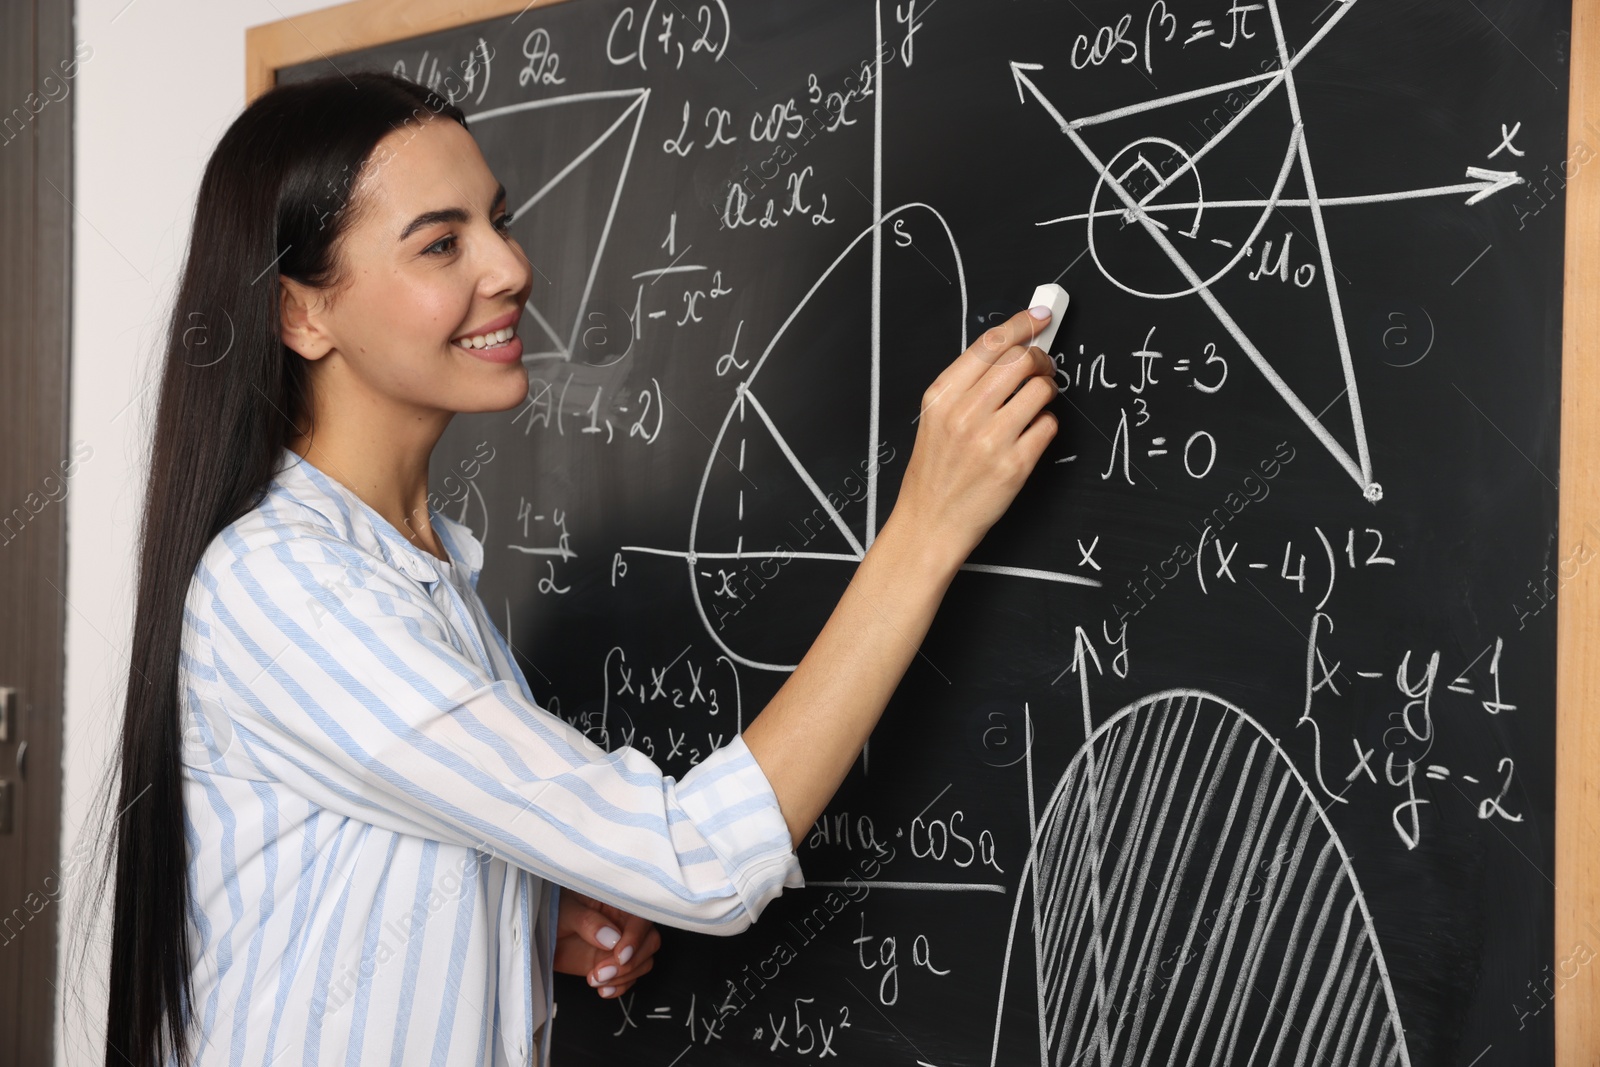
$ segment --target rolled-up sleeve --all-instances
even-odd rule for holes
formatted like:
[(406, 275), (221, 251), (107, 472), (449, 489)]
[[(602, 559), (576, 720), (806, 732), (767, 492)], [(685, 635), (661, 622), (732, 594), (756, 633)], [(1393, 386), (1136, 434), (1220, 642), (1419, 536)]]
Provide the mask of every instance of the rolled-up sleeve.
[(199, 610), (209, 629), (209, 669), (185, 680), (226, 711), (242, 757), (330, 810), (392, 829), (481, 849), (540, 876), (667, 925), (724, 934), (744, 930), (783, 888), (804, 885), (787, 827), (766, 775), (738, 735), (675, 781), (635, 748), (606, 751), (534, 701), (518, 679), (495, 678), (470, 653), (463, 636), (421, 585), (383, 560), (335, 537), (306, 534), (253, 545), (238, 541), (201, 561)]

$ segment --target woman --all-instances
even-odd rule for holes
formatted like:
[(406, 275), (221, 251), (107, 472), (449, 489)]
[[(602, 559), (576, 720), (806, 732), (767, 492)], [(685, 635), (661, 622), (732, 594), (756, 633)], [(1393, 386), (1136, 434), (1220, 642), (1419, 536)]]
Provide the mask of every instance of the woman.
[(650, 968), (659, 940), (651, 922), (726, 934), (744, 929), (784, 887), (802, 885), (794, 850), (848, 772), (917, 648), (955, 571), (1012, 500), (1055, 432), (1053, 365), (1030, 341), (1049, 316), (1023, 313), (988, 331), (929, 386), (898, 501), (814, 645), (770, 703), (736, 738), (675, 782), (631, 747), (607, 753), (538, 705), (474, 590), (482, 549), (468, 529), (427, 507), (429, 453), (455, 413), (514, 409), (529, 387), (515, 330), (532, 287), (532, 266), (510, 233), (505, 200), (457, 109), (424, 88), (385, 74), (358, 74), (275, 88), (246, 109), (221, 139), (204, 172), (162, 376), (145, 513), (118, 796), (107, 1064), (218, 1063), (544, 1063), (552, 969), (585, 975), (603, 996), (617, 996)]

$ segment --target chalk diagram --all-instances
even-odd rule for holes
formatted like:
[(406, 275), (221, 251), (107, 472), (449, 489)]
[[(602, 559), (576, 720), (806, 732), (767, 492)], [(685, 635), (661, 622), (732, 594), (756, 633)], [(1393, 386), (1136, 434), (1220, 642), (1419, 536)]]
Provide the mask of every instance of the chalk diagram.
[[(561, 224), (550, 231), (572, 243), (572, 254), (586, 263), (580, 290), (570, 293), (561, 274), (547, 287), (536, 287), (523, 309), (544, 337), (519, 327), (519, 335), (525, 339), (524, 366), (543, 361), (572, 362), (593, 296), (597, 278), (637, 144), (650, 91), (647, 87), (586, 92), (526, 101), (465, 114), (475, 137), (487, 122), (500, 136), (479, 144), (489, 158), (492, 173), (502, 176), (509, 188), (525, 187), (537, 180), (537, 189), (526, 199), (507, 209), (513, 225), (533, 218), (533, 209), (559, 190), (581, 201), (590, 189), (576, 189), (583, 181), (583, 165), (614, 140), (627, 141), (614, 176), (605, 168), (609, 160), (597, 159), (590, 169), (601, 173), (589, 179), (589, 188), (598, 191), (606, 208), (603, 222), (595, 235), (580, 225)], [(521, 139), (507, 136), (518, 123), (537, 123), (535, 130), (547, 144), (557, 140), (550, 128), (566, 122), (569, 142), (583, 145), (550, 174), (537, 179), (521, 172), (523, 156), (500, 146), (520, 147)], [(477, 528), (487, 544), (493, 527), (490, 511), (477, 477), (462, 479), (470, 494), (464, 494), (454, 518), (465, 525), (475, 502), (479, 517)], [(568, 547), (534, 547), (512, 542), (508, 549), (526, 555), (567, 557), (573, 554)], [(512, 628), (510, 601), (507, 597), (505, 631), (509, 636)], [(592, 133), (597, 112), (605, 128), (596, 137)], [(607, 121), (604, 112), (617, 106), (621, 102), (621, 110)], [(527, 245), (543, 247), (545, 242), (523, 241)]]
[[(996, 1011), (991, 1064), (998, 1061), (1008, 982), (1032, 986), (1041, 1064), (1304, 1063), (1411, 1065), (1385, 957), (1349, 856), (1309, 783), (1263, 725), (1242, 709), (1199, 690), (1170, 690), (1148, 696), (1094, 725), (1081, 653), (1085, 739), (1035, 818), (1031, 745), (1027, 755), (1030, 849), (1015, 892)], [(1323, 198), (1318, 189), (1295, 83), (1294, 70), (1359, 2), (1345, 0), (1303, 47), (1290, 53), (1275, 0), (1267, 0), (1278, 57), (1276, 70), (1077, 119), (1066, 119), (1028, 75), (1042, 65), (1015, 61), (1009, 65), (1020, 100), (1035, 99), (1091, 166), (1097, 178), (1086, 211), (1040, 223), (1084, 221), (1096, 267), (1110, 283), (1145, 300), (1199, 297), (1277, 393), (1371, 502), (1380, 501), (1323, 212), (1328, 208), (1459, 194), (1473, 205), (1522, 180), (1515, 172), (1468, 168), (1469, 182), (1397, 192)], [(883, 78), (880, 58), (874, 95), (873, 223), (854, 235), (767, 340), (723, 415), (700, 479), (686, 549), (628, 544), (621, 551), (676, 557), (686, 564), (697, 612), (708, 636), (736, 663), (763, 670), (792, 671), (795, 665), (742, 656), (710, 622), (696, 567), (716, 559), (802, 558), (856, 566), (877, 529), (877, 480), (869, 467), (864, 530), (859, 534), (829, 501), (754, 386), (760, 371), (821, 286), (853, 254), (871, 254), (870, 400), (865, 454), (870, 460), (880, 443), (881, 292), (885, 228), (916, 215), (936, 223), (955, 265), (961, 297), (960, 349), (967, 345), (965, 274), (955, 237), (935, 207), (915, 201), (885, 211), (882, 198)], [(1308, 209), (1354, 438), (1342, 443), (1300, 399), (1211, 288), (1243, 263), (1273, 212), (1286, 206)], [(717, 463), (727, 464), (746, 425), (766, 436), (813, 498), (849, 551), (794, 552), (757, 545), (704, 543), (702, 518), (711, 503), (706, 490)], [(1271, 192), (1257, 200), (1206, 200), (1198, 164), (1269, 98), (1286, 101), (1291, 121)], [(1103, 162), (1079, 131), (1248, 85), (1260, 89), (1220, 132), (1192, 153), (1160, 137), (1135, 137)], [(1104, 223), (1135, 223), (1187, 283), (1163, 290), (1137, 289), (1101, 253)], [(969, 564), (966, 569), (1096, 587), (1098, 580), (1080, 574)], [(1230, 242), (1205, 231), (1206, 220), (1230, 214), (1247, 220), (1242, 238)], [(1202, 272), (1177, 241), (1227, 250)], [(1181, 154), (1181, 164), (1166, 174), (1150, 164), (1154, 146)], [(1127, 186), (1140, 172), (1150, 187), (1137, 197)], [(1284, 195), (1297, 173), (1305, 196)], [(1031, 984), (1017, 973), (1032, 962)]]
[[(1031, 93), (1098, 176), (1087, 212), (1040, 221), (1039, 225), (1086, 220), (1089, 250), (1103, 277), (1127, 293), (1156, 301), (1198, 295), (1252, 363), (1372, 503), (1381, 500), (1382, 490), (1374, 475), (1346, 325), (1323, 213), (1323, 208), (1466, 194), (1471, 205), (1524, 180), (1514, 172), (1467, 167), (1469, 182), (1431, 188), (1353, 196), (1322, 197), (1319, 193), (1295, 79), (1295, 69), (1360, 2), (1345, 0), (1296, 53), (1289, 50), (1277, 0), (1266, 0), (1276, 44), (1276, 70), (1068, 120), (1027, 75), (1044, 65), (1014, 61), (1010, 65), (1020, 101)], [(1210, 288), (1245, 261), (1269, 220), (1280, 206), (1309, 208), (1320, 271), (1338, 351), (1354, 438), (1354, 454), (1324, 426), (1272, 365)], [(1206, 201), (1198, 164), (1267, 101), (1280, 92), (1286, 97), (1291, 127), (1273, 190), (1262, 199)], [(1079, 131), (1248, 87), (1255, 94), (1217, 133), (1191, 153), (1165, 137), (1141, 137), (1126, 144), (1104, 163)], [(1137, 224), (1188, 283), (1182, 288), (1161, 292), (1143, 291), (1128, 284), (1103, 262), (1097, 243), (1097, 229), (1111, 219)], [(1256, 211), (1256, 219), (1244, 240), (1201, 237), (1208, 212)], [(1200, 252), (1210, 252), (1209, 244), (1224, 248), (1221, 266), (1205, 276), (1194, 266)], [(1180, 162), (1166, 175), (1145, 156), (1158, 152), (1174, 154)], [(1285, 185), (1296, 171), (1305, 188), (1304, 198), (1285, 198)], [(1160, 214), (1187, 216), (1192, 224), (1180, 230), (1154, 217)], [(1193, 189), (1193, 197), (1179, 202), (1157, 200), (1174, 188)], [(1135, 175), (1152, 186), (1137, 198), (1126, 186)], [(1180, 251), (1174, 236), (1187, 238), (1191, 252)]]
[[(532, 337), (522, 358), (525, 364), (543, 359), (571, 362), (593, 294), (596, 280), (634, 154), (650, 94), (648, 87), (587, 92), (520, 102), (467, 115), (469, 127), (499, 119), (498, 126), (515, 116), (545, 116), (564, 110), (575, 113), (589, 110), (578, 106), (617, 100), (628, 102), (604, 131), (582, 148), (532, 194), (510, 212), (513, 225), (523, 218), (632, 120), (625, 153), (611, 190), (603, 225), (591, 249), (584, 250), (589, 262), (581, 292), (572, 308), (562, 307), (563, 313), (546, 315), (532, 296), (524, 306), (552, 347), (535, 352)], [(496, 158), (493, 169), (496, 174), (513, 172), (517, 160), (511, 157)], [(550, 319), (557, 318), (567, 331), (564, 338)], [(573, 303), (556, 298), (559, 304)]]
[[(1076, 119), (1066, 119), (1028, 75), (1042, 65), (1013, 61), (1010, 68), (1020, 100), (1036, 99), (1098, 176), (1086, 212), (1045, 220), (1039, 224), (1086, 221), (1088, 249), (1103, 277), (1122, 290), (1151, 301), (1198, 297), (1305, 426), (1372, 503), (1382, 499), (1382, 487), (1375, 479), (1350, 345), (1323, 209), (1461, 194), (1472, 205), (1524, 180), (1514, 172), (1468, 167), (1466, 182), (1412, 190), (1324, 198), (1318, 189), (1295, 81), (1295, 69), (1359, 2), (1345, 0), (1298, 51), (1290, 53), (1276, 1), (1268, 3), (1278, 58), (1277, 69)], [(840, 515), (757, 394), (755, 381), (777, 346), (823, 284), (854, 253), (870, 251), (872, 316), (868, 368), (870, 395), (866, 457), (875, 455), (880, 440), (882, 336), (881, 294), (885, 229), (920, 212), (932, 217), (954, 262), (963, 318), (951, 351), (966, 347), (966, 286), (960, 251), (947, 223), (934, 206), (916, 201), (883, 210), (882, 116), (884, 87), (880, 63), (874, 93), (873, 223), (855, 235), (791, 310), (737, 388), (717, 432), (698, 486), (686, 550), (630, 544), (621, 551), (675, 556), (685, 561), (696, 610), (708, 636), (735, 662), (761, 670), (792, 671), (795, 665), (742, 653), (708, 615), (704, 565), (714, 561), (819, 560), (854, 566), (862, 559), (878, 526), (877, 469), (867, 470), (866, 520), (859, 534)], [(1309, 208), (1323, 293), (1338, 357), (1354, 442), (1342, 443), (1286, 382), (1211, 288), (1246, 262), (1265, 226), (1279, 208)], [(703, 525), (712, 470), (719, 464), (743, 463), (746, 420), (775, 444), (843, 542), (837, 551), (793, 551), (731, 538), (732, 544), (706, 540)], [(1291, 124), (1270, 195), (1257, 199), (1206, 200), (1198, 164), (1268, 100), (1279, 96), (1287, 101)], [(1103, 162), (1079, 131), (1252, 85), (1256, 93), (1215, 135), (1191, 153), (1164, 137), (1141, 137), (1129, 142)], [(1163, 291), (1141, 290), (1119, 276), (1102, 254), (1105, 237), (1097, 232), (1111, 220), (1137, 224), (1188, 284)], [(1102, 583), (1088, 574), (968, 563), (962, 569), (1094, 587)], [(1209, 219), (1253, 213), (1249, 226), (1232, 228), (1232, 241), (1202, 231)], [(1179, 155), (1182, 162), (1164, 175), (1148, 161), (1157, 149)], [(1200, 249), (1226, 248), (1221, 265), (1198, 270)], [(1127, 186), (1137, 173), (1152, 187), (1136, 199)], [(1306, 190), (1303, 198), (1284, 195), (1295, 173)], [(742, 521), (745, 501), (740, 492), (736, 506)], [(1174, 238), (1193, 242), (1180, 251)], [(713, 500), (719, 509), (733, 501)]]
[[(967, 347), (967, 295), (965, 273), (959, 248), (945, 218), (929, 203), (911, 202), (883, 210), (882, 115), (884, 91), (882, 72), (882, 8), (877, 11), (878, 62), (874, 85), (873, 137), (874, 171), (872, 194), (874, 223), (856, 234), (817, 278), (781, 323), (741, 381), (716, 433), (697, 490), (686, 550), (637, 545), (622, 546), (622, 551), (671, 556), (685, 560), (696, 610), (708, 636), (736, 663), (760, 670), (792, 672), (797, 664), (764, 661), (739, 652), (709, 618), (698, 565), (720, 560), (804, 559), (834, 562), (853, 569), (863, 558), (878, 528), (878, 467), (871, 461), (878, 453), (881, 436), (882, 292), (885, 230), (911, 218), (924, 215), (952, 258), (959, 297), (959, 318), (951, 318), (949, 360)], [(846, 521), (785, 437), (778, 421), (758, 397), (753, 383), (784, 337), (818, 292), (853, 254), (871, 253), (871, 284), (861, 298), (871, 302), (871, 323), (867, 374), (870, 388), (865, 455), (865, 523), (860, 536)], [(776, 446), (788, 468), (797, 476), (849, 551), (796, 551), (759, 545), (745, 546), (741, 535), (732, 544), (703, 544), (702, 518), (708, 503), (708, 485), (718, 464), (737, 464), (743, 472), (743, 432), (747, 420)], [(967, 562), (961, 570), (1096, 588), (1102, 585), (1099, 579), (1081, 574), (1035, 568)], [(736, 503), (741, 519), (744, 506), (741, 492)]]
[[(924, 203), (905, 203), (885, 213), (882, 208), (882, 77), (880, 61), (875, 81), (873, 213), (878, 222), (858, 233), (820, 275), (769, 340), (760, 358), (738, 386), (708, 456), (697, 495), (687, 551), (644, 546), (622, 546), (622, 551), (681, 557), (685, 560), (696, 609), (707, 633), (733, 661), (758, 669), (790, 672), (796, 664), (766, 662), (741, 654), (725, 642), (708, 617), (695, 567), (705, 560), (811, 559), (858, 565), (877, 530), (877, 466), (868, 464), (865, 531), (859, 537), (830, 501), (750, 386), (787, 330), (800, 317), (819, 289), (854, 252), (867, 247), (872, 257), (870, 370), (871, 412), (866, 456), (877, 455), (882, 323), (879, 294), (882, 271), (884, 229), (920, 210), (936, 222), (953, 259), (960, 307), (951, 324), (952, 356), (966, 347), (967, 292), (960, 252), (946, 222), (936, 209)], [(733, 545), (699, 548), (700, 522), (710, 476), (720, 457), (726, 463), (726, 445), (735, 420), (740, 423), (752, 413), (850, 549), (842, 552), (796, 552), (785, 549), (744, 548), (742, 536)], [(643, 87), (578, 93), (527, 101), (468, 114), (469, 126), (495, 121), (498, 126), (519, 117), (540, 118), (587, 111), (586, 107), (618, 100), (626, 103), (600, 134), (588, 142), (510, 213), (515, 226), (622, 130), (628, 142), (612, 183), (598, 178), (610, 195), (602, 228), (589, 246), (581, 250), (588, 264), (580, 294), (572, 298), (540, 297), (554, 302), (542, 310), (534, 296), (524, 305), (550, 345), (536, 352), (531, 339), (523, 363), (545, 360), (572, 362), (594, 293), (595, 283), (634, 157), (651, 91)], [(1099, 579), (1071, 573), (968, 562), (962, 569), (1093, 587), (1101, 586)], [(494, 172), (512, 174), (517, 159), (496, 155)], [(876, 35), (882, 40), (881, 10)], [(646, 270), (634, 278), (662, 272)], [(487, 522), (487, 506), (478, 497)], [(742, 495), (736, 505), (743, 514)]]
[[(1041, 814), (1014, 903), (996, 1018), (991, 1064), (997, 1062), (1006, 984), (1016, 957), (1018, 926), (1031, 926), (1041, 1064), (1111, 1065), (1155, 1063), (1393, 1065), (1410, 1063), (1385, 959), (1347, 852), (1304, 777), (1260, 723), (1239, 708), (1198, 690), (1171, 690), (1151, 695), (1117, 712), (1092, 731), (1057, 783)], [(1023, 916), (1024, 898), (1032, 899), (1032, 916)]]

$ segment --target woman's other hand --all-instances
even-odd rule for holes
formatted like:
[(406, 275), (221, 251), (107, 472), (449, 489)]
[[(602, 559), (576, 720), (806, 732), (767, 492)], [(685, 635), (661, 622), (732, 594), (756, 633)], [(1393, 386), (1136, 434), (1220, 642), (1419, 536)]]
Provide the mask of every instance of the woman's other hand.
[(660, 947), (660, 936), (651, 922), (610, 905), (563, 887), (559, 897), (554, 969), (559, 972), (580, 975), (605, 998), (620, 997), (639, 978), (652, 968), (654, 955)]

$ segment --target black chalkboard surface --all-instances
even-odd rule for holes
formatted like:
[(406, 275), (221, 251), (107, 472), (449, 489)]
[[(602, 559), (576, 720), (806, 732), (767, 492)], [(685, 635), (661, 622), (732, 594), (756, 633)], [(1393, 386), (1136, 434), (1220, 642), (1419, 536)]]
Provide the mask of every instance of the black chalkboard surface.
[[(1553, 940), (1555, 566), (1569, 3), (1537, 0), (1090, 0), (1063, 3), (572, 0), (332, 59), (342, 68), (392, 69), (452, 94), (502, 181), (539, 280), (521, 327), (531, 392), (517, 411), (457, 418), (434, 456), (437, 506), (472, 526), (488, 549), (480, 586), (541, 702), (607, 747), (633, 745), (679, 776), (754, 717), (806, 651), (897, 497), (923, 388), (979, 333), (1054, 279), (1074, 297), (1054, 346), (1064, 427), (1011, 510), (970, 558), (858, 765), (800, 853), (806, 879), (735, 939), (666, 931), (656, 969), (618, 1004), (562, 978), (554, 1031), (556, 1063), (1246, 1064), (1550, 1064), (1554, 989), (1577, 962)], [(322, 60), (279, 72), (288, 81), (330, 69)]]

